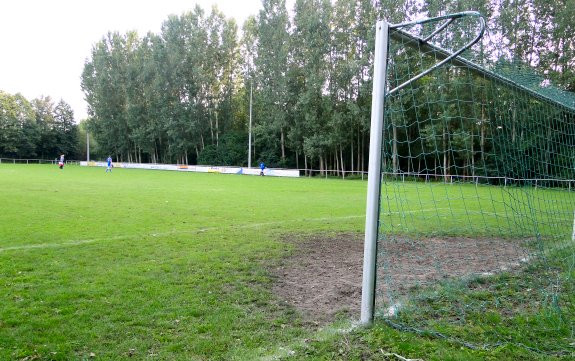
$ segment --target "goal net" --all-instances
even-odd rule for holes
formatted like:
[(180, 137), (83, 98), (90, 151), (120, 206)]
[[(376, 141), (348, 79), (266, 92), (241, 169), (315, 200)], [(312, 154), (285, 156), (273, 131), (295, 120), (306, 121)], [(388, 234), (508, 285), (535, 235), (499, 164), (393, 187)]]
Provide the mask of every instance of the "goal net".
[[(575, 243), (574, 239), (575, 183), (575, 95), (562, 90), (528, 66), (512, 59), (493, 38), (480, 40), (484, 24), (479, 14), (469, 12), (404, 24), (379, 23), (379, 54), (388, 54), (375, 65), (384, 68), (381, 129), (376, 129), (372, 117), (372, 142), (379, 137), (378, 146), (370, 148), (370, 157), (379, 158), (375, 175), (370, 162), (370, 181), (378, 180), (369, 190), (361, 321), (382, 320), (398, 329), (445, 338), (473, 348), (487, 348), (509, 343), (532, 351), (556, 355), (572, 352), (575, 327)], [(373, 204), (375, 224), (370, 225), (370, 198), (377, 194), (377, 204)], [(374, 78), (374, 97), (378, 94)], [(378, 232), (371, 236), (370, 226)], [(373, 265), (373, 283), (369, 271)]]

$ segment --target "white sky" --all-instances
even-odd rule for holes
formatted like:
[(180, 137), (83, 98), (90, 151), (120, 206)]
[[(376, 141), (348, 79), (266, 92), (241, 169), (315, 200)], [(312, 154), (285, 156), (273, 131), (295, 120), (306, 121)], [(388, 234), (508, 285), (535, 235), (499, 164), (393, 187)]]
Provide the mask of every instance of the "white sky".
[(87, 117), (86, 106), (80, 84), (84, 61), (89, 58), (92, 47), (109, 31), (118, 31), (122, 33), (136, 29), (141, 37), (149, 31), (159, 33), (162, 22), (171, 14), (179, 15), (194, 8), (196, 3), (208, 12), (214, 4), (228, 17), (235, 17), (240, 30), (245, 19), (250, 15), (257, 15), (261, 7), (261, 0), (62, 0), (9, 0), (3, 2), (0, 11), (0, 89), (11, 94), (20, 93), (29, 100), (43, 96), (50, 96), (56, 104), (61, 98), (73, 107), (76, 122)]

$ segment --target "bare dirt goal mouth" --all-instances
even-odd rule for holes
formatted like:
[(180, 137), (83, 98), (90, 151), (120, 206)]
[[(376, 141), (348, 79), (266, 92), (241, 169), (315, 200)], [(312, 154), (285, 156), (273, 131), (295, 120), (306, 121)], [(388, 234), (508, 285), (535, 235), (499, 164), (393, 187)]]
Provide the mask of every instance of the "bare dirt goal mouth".
[[(305, 318), (318, 325), (333, 322), (338, 316), (359, 320), (361, 296), (364, 236), (358, 233), (340, 233), (309, 236), (285, 236), (284, 241), (294, 244), (295, 250), (272, 269), (272, 273), (275, 279), (273, 290), (278, 296), (301, 313)], [(431, 238), (415, 240), (397, 237), (379, 243), (378, 252), (384, 256), (383, 264), (378, 270), (378, 277), (384, 273), (386, 279), (391, 279), (398, 289), (393, 290), (402, 293), (417, 285), (432, 284), (448, 277), (459, 278), (473, 275), (492, 274), (519, 266), (526, 258), (526, 250), (520, 246), (522, 242), (498, 239), (446, 238)], [(383, 282), (378, 285), (378, 292), (387, 286)]]

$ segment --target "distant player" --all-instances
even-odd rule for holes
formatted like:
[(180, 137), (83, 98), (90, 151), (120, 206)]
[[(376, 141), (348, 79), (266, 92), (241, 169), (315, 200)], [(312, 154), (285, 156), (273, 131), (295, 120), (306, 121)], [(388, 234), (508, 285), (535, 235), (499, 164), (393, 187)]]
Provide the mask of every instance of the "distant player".
[(64, 154), (61, 154), (59, 161), (59, 163), (58, 164), (60, 169), (63, 169), (65, 161), (65, 157)]
[(264, 176), (264, 172), (265, 166), (264, 162), (260, 162), (260, 176)]
[(106, 172), (111, 172), (113, 167), (112, 160), (111, 156), (110, 155), (107, 159), (107, 165)]

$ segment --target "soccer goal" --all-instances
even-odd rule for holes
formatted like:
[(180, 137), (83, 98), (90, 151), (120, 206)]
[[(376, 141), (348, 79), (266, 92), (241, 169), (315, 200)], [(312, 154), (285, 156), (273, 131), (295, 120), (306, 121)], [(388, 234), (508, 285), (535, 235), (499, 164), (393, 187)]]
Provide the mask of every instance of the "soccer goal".
[[(533, 333), (556, 331), (558, 337), (572, 333), (575, 301), (573, 281), (575, 264), (574, 234), (575, 188), (575, 95), (560, 89), (525, 65), (509, 57), (507, 52), (483, 40), (485, 21), (478, 12), (465, 12), (401, 24), (377, 23), (372, 109), (361, 323), (368, 324), (378, 318), (397, 328), (437, 335), (477, 347), (500, 344), (504, 340), (549, 353), (569, 350), (569, 335), (551, 346), (536, 336), (519, 339), (505, 334), (500, 324), (531, 322)], [(469, 329), (482, 329), (479, 337)]]

